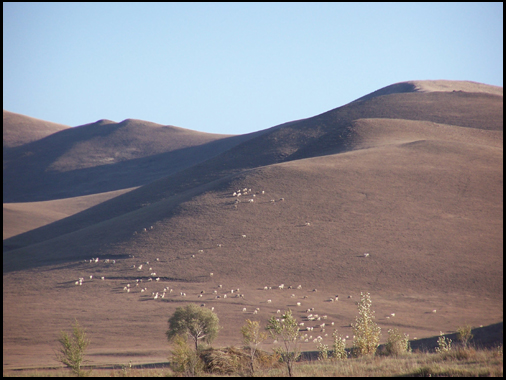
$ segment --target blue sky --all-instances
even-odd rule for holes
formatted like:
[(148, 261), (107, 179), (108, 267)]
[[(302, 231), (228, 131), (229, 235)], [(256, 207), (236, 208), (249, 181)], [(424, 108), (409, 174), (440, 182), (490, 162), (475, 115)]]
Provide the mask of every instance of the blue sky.
[(466, 80), (503, 86), (503, 3), (174, 3), (3, 3), (3, 106), (6, 110), (70, 126), (76, 126), (104, 119), (118, 121), (133, 118), (210, 133), (241, 134), (260, 130), (289, 121), (313, 116), (348, 103), (380, 88), (400, 81), (431, 79)]

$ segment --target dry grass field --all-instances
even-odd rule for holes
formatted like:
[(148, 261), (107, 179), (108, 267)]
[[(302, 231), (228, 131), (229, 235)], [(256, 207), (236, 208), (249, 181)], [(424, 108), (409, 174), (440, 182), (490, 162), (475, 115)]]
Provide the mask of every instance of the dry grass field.
[[(471, 82), (415, 81), (395, 84), (323, 114), (240, 136), (213, 135), (135, 120), (119, 122), (102, 121), (41, 136), (46, 127), (16, 128), (26, 117), (4, 112), (3, 370), (57, 366), (53, 353), (60, 330), (68, 330), (75, 317), (87, 330), (91, 341), (88, 358), (94, 365), (166, 362), (170, 347), (166, 340), (167, 320), (178, 306), (191, 302), (214, 308), (223, 327), (214, 346), (241, 345), (240, 329), (246, 318), (264, 323), (279, 310), (293, 309), (295, 316), (308, 327), (322, 322), (306, 322), (307, 309), (326, 317), (326, 332), (324, 343), (330, 344), (333, 328), (349, 338), (361, 292), (369, 292), (385, 343), (388, 329), (394, 327), (414, 339), (431, 338), (426, 347), (434, 347), (440, 331), (451, 333), (460, 325), (497, 326), (478, 343), (490, 346), (502, 342), (503, 290), (503, 89)], [(16, 141), (26, 142), (6, 148), (6, 135), (16, 135), (10, 130), (18, 130)], [(303, 343), (303, 351), (315, 351), (314, 342)], [(164, 299), (151, 296), (166, 289)], [(274, 345), (270, 339), (264, 346), (267, 351)], [(74, 284), (82, 276), (83, 286)], [(338, 302), (329, 301), (338, 294)]]

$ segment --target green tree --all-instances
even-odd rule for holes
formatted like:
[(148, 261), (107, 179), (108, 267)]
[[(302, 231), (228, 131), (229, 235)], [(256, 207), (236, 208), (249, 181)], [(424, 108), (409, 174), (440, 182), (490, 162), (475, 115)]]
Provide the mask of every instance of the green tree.
[(249, 351), (250, 355), (250, 367), (251, 375), (254, 375), (256, 371), (255, 364), (255, 356), (257, 351), (260, 344), (267, 339), (267, 332), (260, 332), (260, 325), (258, 321), (252, 321), (247, 319), (245, 325), (241, 328), (241, 332), (243, 337), (243, 342), (246, 347)]
[(81, 366), (84, 361), (84, 353), (90, 342), (86, 337), (85, 330), (81, 327), (76, 319), (72, 327), (72, 337), (67, 332), (61, 331), (59, 339), (60, 346), (56, 354), (57, 361), (61, 362), (68, 367), (79, 377), (87, 375), (90, 372), (82, 371)]
[(276, 340), (281, 340), (282, 346), (275, 348), (275, 352), (279, 354), (287, 366), (289, 376), (293, 377), (293, 365), (299, 357), (301, 353), (301, 350), (299, 342), (300, 337), (298, 324), (296, 320), (293, 316), (291, 310), (287, 310), (282, 316), (280, 320), (273, 316), (269, 320), (266, 328), (269, 332), (272, 338)]
[(169, 325), (169, 328), (166, 333), (169, 341), (173, 340), (177, 336), (181, 335), (186, 336), (192, 340), (195, 346), (195, 351), (198, 351), (198, 345), (200, 341), (204, 341), (209, 344), (216, 338), (219, 330), (219, 317), (212, 311), (203, 307), (199, 307), (193, 304), (188, 304), (187, 306), (177, 308), (175, 312), (168, 321)]
[(374, 355), (379, 345), (381, 329), (373, 320), (375, 318), (374, 313), (371, 309), (372, 304), (369, 293), (361, 293), (361, 299), (358, 304), (359, 315), (356, 319), (353, 329), (355, 337), (354, 340), (354, 348), (357, 355)]

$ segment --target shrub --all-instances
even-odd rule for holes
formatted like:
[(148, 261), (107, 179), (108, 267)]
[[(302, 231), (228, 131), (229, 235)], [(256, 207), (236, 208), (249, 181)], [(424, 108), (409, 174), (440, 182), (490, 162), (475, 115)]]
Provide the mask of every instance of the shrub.
[(56, 354), (56, 360), (67, 366), (79, 377), (85, 376), (89, 374), (91, 370), (87, 372), (82, 370), (81, 366), (84, 361), (84, 353), (90, 342), (86, 337), (85, 329), (81, 328), (76, 318), (73, 328), (72, 336), (62, 330), (60, 333), (59, 342), (61, 346)]
[(396, 356), (411, 352), (409, 341), (409, 335), (405, 334), (403, 335), (396, 329), (391, 329), (387, 331), (389, 335), (388, 337), (388, 341), (385, 347), (388, 355)]
[(281, 340), (282, 346), (274, 349), (280, 355), (281, 359), (287, 366), (289, 376), (293, 377), (293, 365), (301, 354), (301, 350), (299, 342), (299, 329), (297, 321), (293, 316), (291, 310), (287, 310), (282, 316), (280, 320), (275, 317), (271, 317), (266, 328), (269, 332), (272, 338), (277, 340)]
[(247, 353), (234, 347), (226, 347), (228, 348), (220, 349), (208, 348), (200, 352), (200, 357), (204, 364), (204, 369), (206, 372), (223, 375), (228, 374), (235, 374), (244, 372), (249, 366), (250, 359)]
[(371, 304), (370, 293), (361, 293), (361, 299), (358, 304), (359, 315), (356, 319), (353, 329), (355, 337), (353, 342), (355, 354), (360, 356), (365, 355), (374, 355), (379, 345), (380, 336), (381, 332), (381, 328), (373, 321), (374, 317), (374, 311), (371, 310)]
[(438, 353), (446, 353), (450, 351), (451, 351), (452, 347), (451, 346), (452, 340), (448, 338), (444, 337), (444, 336), (443, 332), (440, 332), (440, 336), (437, 341), (438, 345), (435, 350)]
[(347, 353), (345, 347), (346, 339), (341, 337), (342, 336), (338, 335), (337, 330), (334, 330), (333, 335), (334, 340), (332, 348), (333, 348), (332, 358), (336, 360), (342, 360), (347, 358)]
[(457, 328), (457, 332), (458, 334), (457, 336), (459, 340), (462, 344), (464, 348), (467, 348), (470, 341), (473, 338), (472, 329), (470, 325), (464, 325), (466, 326), (461, 326)]
[(192, 350), (185, 335), (177, 335), (172, 340), (174, 347), (172, 354), (170, 366), (173, 371), (180, 374), (194, 376), (203, 370), (203, 363), (199, 356), (197, 351)]
[(322, 339), (320, 338), (317, 343), (317, 349), (319, 353), (318, 356), (318, 360), (324, 361), (328, 360), (329, 356), (329, 346), (322, 343)]
[(260, 325), (258, 321), (252, 321), (247, 319), (245, 325), (241, 328), (241, 332), (243, 337), (243, 342), (245, 346), (249, 353), (250, 359), (250, 375), (253, 376), (256, 370), (256, 353), (260, 344), (267, 339), (267, 332), (260, 332)]

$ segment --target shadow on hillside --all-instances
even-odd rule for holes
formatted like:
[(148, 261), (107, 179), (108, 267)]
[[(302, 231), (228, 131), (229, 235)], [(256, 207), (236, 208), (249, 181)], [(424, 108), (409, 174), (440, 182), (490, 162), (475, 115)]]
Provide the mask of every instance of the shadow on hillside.
[[(48, 171), (48, 167), (59, 157), (65, 153), (60, 149), (51, 150), (46, 147), (49, 153), (44, 153), (40, 159), (35, 162), (23, 157), (19, 158), (16, 149), (21, 153), (32, 150), (31, 144), (35, 145), (36, 151), (41, 149), (38, 145), (44, 146), (44, 139), (16, 148), (4, 153), (5, 168), (3, 174), (3, 203), (44, 201), (81, 196), (112, 191), (127, 188), (141, 186), (163, 177), (168, 176), (200, 163), (213, 157), (252, 137), (251, 134), (229, 137), (209, 142), (201, 145), (184, 148), (150, 156), (87, 168), (68, 171), (64, 172)], [(24, 178), (23, 182), (17, 179)]]

